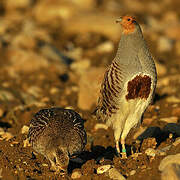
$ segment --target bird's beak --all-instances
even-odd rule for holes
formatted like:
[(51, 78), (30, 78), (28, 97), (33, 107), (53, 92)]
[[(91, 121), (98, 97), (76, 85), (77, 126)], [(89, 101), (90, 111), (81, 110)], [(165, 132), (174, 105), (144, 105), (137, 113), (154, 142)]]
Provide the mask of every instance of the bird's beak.
[(116, 18), (116, 23), (120, 23), (122, 21), (122, 17), (121, 17), (117, 19)]

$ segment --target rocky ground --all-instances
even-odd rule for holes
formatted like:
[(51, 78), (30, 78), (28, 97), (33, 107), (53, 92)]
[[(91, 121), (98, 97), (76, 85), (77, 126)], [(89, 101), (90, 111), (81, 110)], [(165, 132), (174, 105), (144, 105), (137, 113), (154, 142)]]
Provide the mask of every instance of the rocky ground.
[[(43, 108), (59, 106), (76, 110), (85, 120), (85, 126), (88, 136), (88, 141), (85, 151), (81, 156), (84, 161), (82, 164), (70, 162), (68, 169), (69, 174), (63, 178), (68, 179), (74, 178), (87, 179), (114, 179), (145, 180), (159, 180), (161, 176), (163, 180), (169, 178), (168, 173), (175, 179), (180, 171), (180, 121), (180, 16), (179, 8), (180, 4), (179, 0), (144, 1), (132, 0), (75, 0), (1, 0), (0, 5), (0, 178), (8, 180), (15, 179), (63, 179), (59, 175), (50, 171), (49, 162), (42, 156), (34, 152), (27, 142), (26, 137), (30, 120), (35, 112)], [(115, 23), (116, 18), (125, 14), (134, 15), (142, 27), (145, 38), (155, 58), (158, 75), (158, 81), (154, 103), (146, 111), (142, 125), (131, 132), (127, 139), (128, 158), (124, 160), (115, 155), (113, 131), (96, 120), (92, 113), (96, 105), (100, 85), (105, 69), (114, 57), (120, 37), (119, 25)], [(139, 156), (131, 155), (131, 149), (139, 152)]]

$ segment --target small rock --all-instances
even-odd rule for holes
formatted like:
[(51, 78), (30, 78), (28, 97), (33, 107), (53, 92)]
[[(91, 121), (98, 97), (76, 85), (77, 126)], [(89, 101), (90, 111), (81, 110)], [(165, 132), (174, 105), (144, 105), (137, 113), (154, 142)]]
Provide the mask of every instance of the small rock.
[(178, 40), (177, 42), (176, 40), (175, 47), (176, 53), (179, 57), (180, 55), (180, 40)]
[(0, 90), (0, 99), (3, 101), (11, 101), (15, 99), (15, 98), (11, 92), (4, 90)]
[(169, 155), (163, 159), (160, 163), (159, 168), (160, 171), (164, 171), (166, 167), (170, 164), (179, 164), (180, 166), (180, 153), (179, 153), (175, 155)]
[(23, 134), (27, 134), (29, 130), (29, 127), (25, 125), (24, 125), (21, 130), (22, 135)]
[(110, 178), (114, 180), (126, 180), (126, 178), (122, 175), (121, 174), (116, 168), (111, 168), (108, 172)]
[(28, 139), (25, 139), (23, 142), (23, 147), (27, 147), (32, 145), (30, 144)]
[(99, 129), (103, 129), (107, 130), (108, 128), (108, 126), (106, 124), (98, 123), (94, 126), (94, 129), (95, 131)]
[(156, 153), (156, 150), (152, 148), (149, 148), (145, 150), (145, 154), (148, 156), (155, 157)]
[(177, 123), (178, 121), (178, 117), (177, 117), (173, 116), (175, 117), (164, 118), (160, 118), (160, 122), (161, 121), (169, 123)]
[(134, 134), (133, 139), (137, 139), (142, 133), (143, 135), (143, 132), (145, 132), (147, 128), (148, 127), (144, 127), (140, 126), (140, 127), (136, 133)]
[(157, 48), (159, 52), (167, 52), (172, 50), (173, 45), (173, 41), (165, 37), (160, 37), (158, 41)]
[(101, 84), (105, 70), (105, 68), (97, 68), (95, 67), (90, 69), (82, 75), (79, 81), (79, 85), (78, 102), (78, 107), (83, 110), (88, 110), (93, 106), (91, 105), (96, 104), (99, 95)]
[(0, 135), (0, 137), (1, 135), (0, 140), (6, 140), (7, 141), (13, 138), (14, 137), (11, 133), (7, 132), (3, 132), (5, 133), (1, 133)]
[(180, 137), (176, 138), (175, 143), (174, 141), (173, 145), (176, 146), (180, 144)]
[(173, 96), (168, 96), (170, 97), (166, 98), (166, 101), (170, 103), (180, 103), (180, 98)]
[(4, 177), (2, 175), (2, 167), (0, 170), (0, 178)]
[(72, 174), (71, 177), (73, 179), (77, 179), (81, 177), (82, 175), (81, 171), (76, 169), (75, 169)]
[(102, 53), (109, 53), (113, 51), (114, 49), (114, 44), (110, 41), (106, 41), (108, 42), (105, 42), (97, 46), (97, 52)]
[(0, 108), (0, 119), (3, 115), (4, 113), (4, 110)]
[(156, 64), (155, 62), (158, 76), (163, 76), (167, 73), (167, 69), (165, 65), (161, 64), (156, 61)]
[(175, 163), (167, 165), (163, 171), (162, 170), (161, 176), (161, 180), (180, 180), (180, 165), (178, 164), (173, 164)]
[(174, 108), (172, 111), (172, 115), (175, 116), (180, 116), (180, 107), (176, 107), (178, 108)]
[(83, 59), (85, 60), (78, 61), (71, 64), (70, 67), (71, 69), (81, 75), (83, 72), (87, 70), (90, 66), (90, 60), (88, 59)]
[(102, 174), (109, 170), (111, 167), (111, 165), (104, 165), (97, 168), (97, 174)]
[(144, 118), (143, 120), (143, 124), (148, 125), (150, 125), (154, 119), (155, 118)]
[(135, 174), (136, 172), (136, 170), (131, 170), (133, 171), (130, 171), (129, 175), (131, 176)]
[(59, 92), (59, 89), (55, 87), (52, 87), (50, 90), (50, 94), (53, 95)]
[(171, 145), (164, 147), (160, 149), (157, 149), (156, 152), (157, 155), (163, 156), (167, 154), (166, 151), (168, 151), (171, 147)]

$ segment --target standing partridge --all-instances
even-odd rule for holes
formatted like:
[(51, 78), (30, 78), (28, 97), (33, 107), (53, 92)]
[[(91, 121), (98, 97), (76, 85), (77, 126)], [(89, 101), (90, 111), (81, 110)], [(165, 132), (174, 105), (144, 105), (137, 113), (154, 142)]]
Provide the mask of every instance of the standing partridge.
[(51, 169), (57, 172), (62, 169), (62, 175), (66, 171), (69, 161), (72, 155), (75, 155), (79, 153), (84, 149), (86, 142), (87, 137), (85, 132), (83, 123), (84, 123), (83, 119), (81, 118), (79, 114), (74, 111), (69, 109), (57, 108), (53, 108), (49, 109), (43, 109), (36, 113), (32, 119), (30, 125), (28, 136), (30, 142), (34, 150), (43, 155), (51, 162)]
[(121, 152), (123, 158), (127, 157), (126, 154), (125, 143), (125, 139), (131, 129), (141, 122), (143, 114), (148, 106), (152, 101), (155, 90), (157, 78), (156, 69), (153, 58), (150, 53), (143, 36), (140, 26), (134, 18), (130, 16), (124, 16), (115, 21), (121, 25), (122, 34), (117, 52), (117, 54), (105, 73), (103, 82), (102, 82), (100, 94), (96, 111), (96, 116), (105, 122), (109, 126), (111, 126), (114, 131), (114, 136), (116, 144), (116, 149), (119, 155), (120, 154), (119, 139), (121, 140), (122, 150), (122, 154)]

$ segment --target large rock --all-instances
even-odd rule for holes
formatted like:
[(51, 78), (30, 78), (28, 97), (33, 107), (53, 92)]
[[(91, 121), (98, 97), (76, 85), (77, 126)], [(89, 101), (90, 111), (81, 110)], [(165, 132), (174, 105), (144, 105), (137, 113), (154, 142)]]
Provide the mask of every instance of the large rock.
[(78, 103), (78, 107), (84, 110), (89, 110), (92, 106), (92, 105), (96, 103), (99, 95), (101, 83), (104, 75), (105, 69), (106, 68), (98, 68), (94, 67), (85, 72), (81, 77), (79, 82), (79, 86)]

